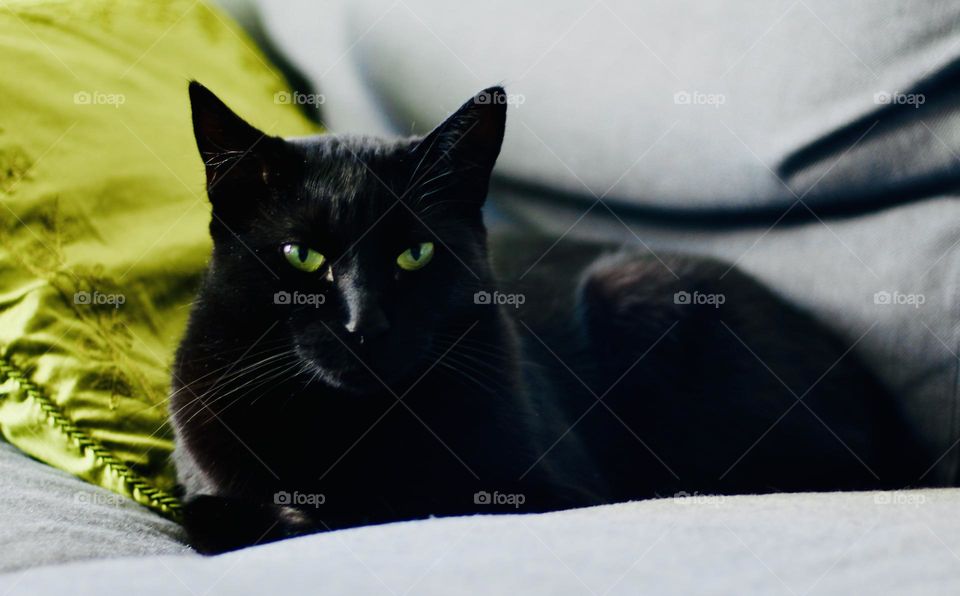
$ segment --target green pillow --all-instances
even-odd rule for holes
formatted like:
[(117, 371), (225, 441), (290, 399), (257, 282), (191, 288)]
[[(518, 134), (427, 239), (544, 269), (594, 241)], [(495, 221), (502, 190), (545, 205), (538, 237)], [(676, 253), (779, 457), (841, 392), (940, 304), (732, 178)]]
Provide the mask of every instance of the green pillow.
[(286, 86), (242, 31), (214, 8), (192, 0), (5, 0), (0, 8), (0, 54), (4, 72), (0, 86), (0, 430), (8, 441), (36, 458), (133, 499), (173, 518), (178, 515), (167, 413), (168, 374), (209, 249), (204, 170), (192, 136), (187, 89), (189, 79), (201, 81), (261, 129), (275, 134), (300, 135), (318, 132), (294, 105), (274, 99), (287, 93)]

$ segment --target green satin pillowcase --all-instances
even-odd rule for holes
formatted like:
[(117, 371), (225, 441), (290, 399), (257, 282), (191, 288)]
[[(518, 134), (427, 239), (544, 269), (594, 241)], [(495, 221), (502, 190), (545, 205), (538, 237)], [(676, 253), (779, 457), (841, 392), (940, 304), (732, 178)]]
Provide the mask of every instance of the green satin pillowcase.
[(168, 516), (177, 517), (167, 409), (170, 364), (209, 250), (208, 213), (203, 166), (193, 140), (187, 92), (188, 79), (200, 80), (260, 128), (274, 134), (301, 135), (319, 132), (294, 106), (273, 99), (287, 87), (241, 30), (215, 9), (194, 0), (86, 0), (82, 2), (7, 0), (0, 14), (0, 53), (4, 76), (0, 84), (0, 429), (6, 439), (33, 457), (132, 498)]

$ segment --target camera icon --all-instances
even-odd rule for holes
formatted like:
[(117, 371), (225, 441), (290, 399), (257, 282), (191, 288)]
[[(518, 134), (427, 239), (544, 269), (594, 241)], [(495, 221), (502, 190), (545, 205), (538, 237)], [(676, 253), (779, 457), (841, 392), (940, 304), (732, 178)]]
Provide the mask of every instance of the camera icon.
[(273, 298), (274, 304), (281, 305), (287, 305), (291, 304), (291, 300), (292, 298), (290, 293), (285, 291), (279, 291), (274, 294)]
[(874, 103), (882, 105), (891, 104), (892, 95), (888, 92), (878, 92), (874, 94)]
[(292, 100), (292, 93), (284, 91), (279, 91), (274, 94), (274, 103), (282, 105), (290, 104)]
[(280, 491), (274, 494), (274, 503), (277, 505), (288, 505), (292, 503), (292, 498), (290, 493), (286, 491)]
[(678, 105), (691, 105), (692, 97), (690, 93), (686, 91), (679, 91), (674, 94), (674, 103)]
[(74, 294), (74, 303), (82, 305), (88, 305), (92, 303), (92, 296), (90, 292), (84, 291), (79, 291)]
[(486, 491), (479, 491), (474, 494), (474, 503), (480, 505), (487, 505), (492, 502), (492, 498), (490, 493)]
[(481, 92), (476, 95), (474, 100), (476, 104), (485, 105), (492, 103), (492, 97), (490, 93), (486, 92)]
[(478, 291), (474, 294), (474, 303), (480, 305), (488, 305), (492, 303), (492, 297), (490, 293), (486, 291), (482, 290)]
[(92, 98), (91, 92), (83, 91), (79, 91), (74, 94), (73, 99), (74, 103), (78, 105), (87, 105), (91, 104)]
[(687, 305), (691, 304), (691, 294), (686, 291), (679, 291), (674, 294), (674, 303), (680, 305)]
[(888, 305), (892, 303), (892, 296), (890, 292), (886, 291), (879, 291), (874, 294), (874, 304), (881, 305)]

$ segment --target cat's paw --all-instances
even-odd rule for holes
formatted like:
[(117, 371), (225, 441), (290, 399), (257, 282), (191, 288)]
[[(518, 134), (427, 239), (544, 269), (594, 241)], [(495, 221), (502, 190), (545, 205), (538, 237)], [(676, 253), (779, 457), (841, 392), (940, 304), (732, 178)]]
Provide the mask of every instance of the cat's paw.
[(209, 495), (196, 495), (184, 501), (183, 522), (192, 546), (201, 554), (217, 554), (263, 543), (270, 542), (301, 534), (309, 533), (309, 519), (303, 513), (288, 507), (279, 507), (269, 503), (261, 503)]

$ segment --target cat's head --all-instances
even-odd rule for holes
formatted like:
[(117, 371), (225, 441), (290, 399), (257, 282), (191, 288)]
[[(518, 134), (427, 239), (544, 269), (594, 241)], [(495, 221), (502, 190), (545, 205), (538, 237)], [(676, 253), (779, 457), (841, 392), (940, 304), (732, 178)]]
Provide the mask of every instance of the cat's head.
[(504, 133), (506, 105), (504, 91), (499, 86), (482, 91), (426, 136), (393, 141), (334, 134), (295, 139), (267, 136), (239, 117), (207, 89), (194, 81), (189, 86), (196, 140), (205, 165), (212, 218), (210, 227), (215, 249), (198, 303), (208, 317), (244, 328), (222, 330), (256, 337), (263, 333), (297, 353), (305, 371), (333, 387), (361, 393), (378, 389), (381, 382), (393, 386), (428, 366), (481, 313), (472, 296), (490, 280), (481, 210)]

